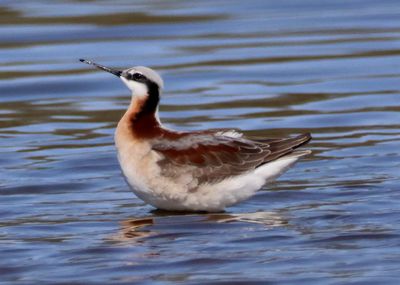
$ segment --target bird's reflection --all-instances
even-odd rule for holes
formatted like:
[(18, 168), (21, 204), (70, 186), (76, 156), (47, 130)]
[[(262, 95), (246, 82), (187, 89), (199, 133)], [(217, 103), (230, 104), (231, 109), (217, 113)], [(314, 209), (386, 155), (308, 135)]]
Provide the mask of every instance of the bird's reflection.
[(111, 240), (119, 242), (124, 242), (131, 241), (140, 242), (140, 240), (149, 236), (153, 233), (149, 226), (154, 225), (154, 218), (150, 217), (148, 218), (144, 217), (146, 218), (129, 219), (121, 222), (121, 228), (117, 234), (117, 235), (111, 237)]
[(220, 223), (239, 222), (243, 222), (261, 224), (269, 227), (278, 226), (282, 226), (287, 224), (287, 220), (285, 219), (279, 214), (275, 212), (266, 212), (262, 211), (262, 212), (247, 213), (231, 214), (211, 214), (207, 216), (207, 221), (214, 221)]
[(267, 212), (241, 213), (233, 214), (225, 213), (191, 214), (164, 212), (164, 211), (151, 212), (154, 215), (147, 217), (127, 219), (121, 222), (121, 227), (118, 233), (110, 239), (116, 242), (129, 243), (139, 243), (143, 242), (148, 238), (153, 236), (160, 235), (164, 232), (178, 232), (185, 229), (187, 230), (193, 225), (198, 227), (203, 225), (207, 228), (211, 224), (242, 223), (257, 224), (266, 228), (285, 226), (288, 224), (288, 220), (281, 215), (275, 212)]

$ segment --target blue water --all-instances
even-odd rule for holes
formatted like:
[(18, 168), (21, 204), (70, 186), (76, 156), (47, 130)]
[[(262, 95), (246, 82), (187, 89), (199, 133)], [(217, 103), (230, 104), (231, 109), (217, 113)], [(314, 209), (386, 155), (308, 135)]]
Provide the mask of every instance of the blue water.
[[(400, 277), (400, 7), (398, 1), (223, 1), (6, 1), (0, 1), (0, 264), (0, 284), (261, 284), (397, 284)], [(88, 58), (109, 66), (124, 68), (137, 65), (151, 66), (161, 73), (166, 84), (160, 115), (167, 126), (179, 130), (192, 130), (221, 127), (242, 128), (248, 135), (287, 136), (310, 131), (314, 138), (308, 147), (314, 152), (274, 183), (265, 186), (255, 197), (220, 214), (178, 214), (156, 211), (130, 193), (120, 173), (113, 143), (113, 132), (129, 101), (129, 92), (116, 78), (80, 63), (78, 58)]]

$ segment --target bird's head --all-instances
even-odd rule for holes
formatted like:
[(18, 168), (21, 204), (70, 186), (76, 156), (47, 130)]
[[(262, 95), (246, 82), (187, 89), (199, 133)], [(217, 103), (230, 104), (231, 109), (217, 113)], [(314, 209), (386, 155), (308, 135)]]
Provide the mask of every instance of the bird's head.
[(158, 73), (151, 69), (147, 67), (142, 66), (138, 66), (130, 68), (123, 70), (119, 70), (107, 67), (93, 62), (85, 59), (80, 59), (80, 61), (96, 67), (102, 70), (118, 76), (132, 92), (133, 96), (145, 96), (149, 95), (153, 92), (161, 93), (163, 86), (163, 81), (161, 77)]

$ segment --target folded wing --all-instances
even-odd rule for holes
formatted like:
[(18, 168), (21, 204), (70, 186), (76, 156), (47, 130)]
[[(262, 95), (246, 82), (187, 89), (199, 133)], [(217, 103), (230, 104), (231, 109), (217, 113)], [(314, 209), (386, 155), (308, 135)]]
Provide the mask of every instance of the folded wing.
[(197, 185), (207, 183), (213, 183), (254, 170), (258, 167), (264, 164), (277, 159), (292, 152), (296, 148), (309, 141), (312, 137), (308, 134), (303, 134), (293, 138), (271, 139), (249, 139), (236, 132), (216, 131), (212, 133), (208, 132), (190, 133), (183, 133), (180, 137), (172, 139), (160, 138), (153, 141), (152, 145), (152, 149), (160, 155), (160, 159), (158, 163), (162, 170), (164, 176), (178, 176), (188, 172), (193, 178), (197, 180)]

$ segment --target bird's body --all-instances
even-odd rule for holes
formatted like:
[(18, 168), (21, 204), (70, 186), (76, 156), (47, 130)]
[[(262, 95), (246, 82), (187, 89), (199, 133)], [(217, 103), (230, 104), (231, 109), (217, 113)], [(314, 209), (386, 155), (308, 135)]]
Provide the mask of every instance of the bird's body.
[(88, 61), (81, 60), (114, 74), (120, 77), (133, 92), (130, 106), (119, 122), (115, 134), (115, 142), (122, 171), (128, 184), (136, 195), (147, 203), (159, 209), (185, 211), (220, 211), (227, 207), (247, 199), (268, 182), (276, 178), (302, 157), (311, 151), (299, 151), (294, 149), (308, 142), (312, 138), (308, 133), (293, 138), (273, 139), (254, 139), (246, 138), (240, 131), (227, 129), (190, 132), (179, 132), (167, 129), (162, 126), (158, 117), (158, 104), (163, 83), (161, 78), (153, 70), (143, 67), (136, 67), (123, 71), (118, 71), (101, 66)]

